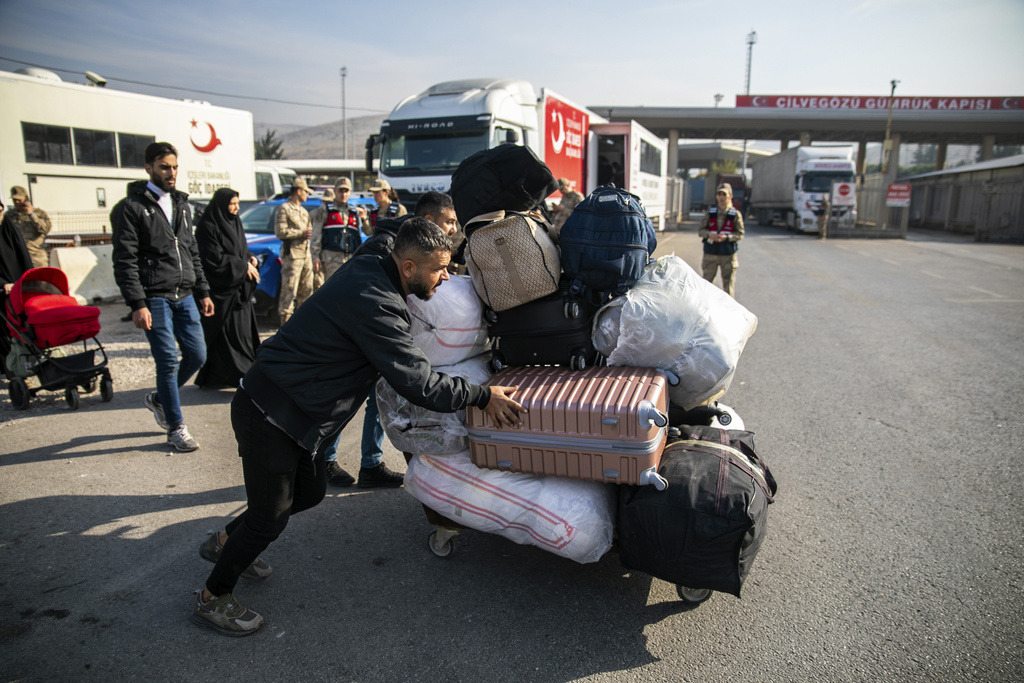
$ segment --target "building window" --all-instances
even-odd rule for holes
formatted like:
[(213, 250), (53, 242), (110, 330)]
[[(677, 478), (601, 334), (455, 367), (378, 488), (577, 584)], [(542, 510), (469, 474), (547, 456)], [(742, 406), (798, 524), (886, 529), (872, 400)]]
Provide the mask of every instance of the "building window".
[(120, 156), (120, 166), (123, 168), (144, 168), (145, 162), (144, 152), (146, 147), (155, 141), (155, 137), (151, 136), (117, 133)]
[(114, 132), (84, 129), (73, 129), (76, 165), (85, 166), (101, 166), (118, 167), (115, 147), (115, 136)]
[(26, 162), (62, 164), (73, 165), (73, 161), (70, 128), (66, 127), (29, 123), (22, 122), (22, 127)]

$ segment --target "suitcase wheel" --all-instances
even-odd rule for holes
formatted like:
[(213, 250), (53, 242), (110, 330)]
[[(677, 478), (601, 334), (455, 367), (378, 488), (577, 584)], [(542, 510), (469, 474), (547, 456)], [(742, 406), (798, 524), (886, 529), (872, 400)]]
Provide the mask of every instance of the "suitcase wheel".
[(492, 357), (488, 364), (490, 368), (493, 373), (497, 373), (505, 367), (504, 359), (499, 353), (495, 352)]
[(568, 301), (564, 304), (563, 313), (565, 318), (572, 320), (580, 318), (581, 314), (581, 307), (578, 301), (572, 300), (574, 301)]
[(710, 598), (712, 593), (712, 589), (703, 589), (689, 588), (677, 583), (676, 588), (679, 597), (685, 602), (692, 605), (698, 605)]
[(454, 552), (454, 537), (457, 535), (458, 531), (447, 529), (436, 528), (428, 535), (428, 547), (435, 556), (445, 559), (450, 558)]
[(493, 310), (489, 308), (485, 308), (484, 314), (485, 322), (489, 325), (496, 323), (498, 319), (497, 313)]
[(587, 367), (586, 354), (581, 351), (572, 355), (570, 359), (570, 369), (583, 371)]

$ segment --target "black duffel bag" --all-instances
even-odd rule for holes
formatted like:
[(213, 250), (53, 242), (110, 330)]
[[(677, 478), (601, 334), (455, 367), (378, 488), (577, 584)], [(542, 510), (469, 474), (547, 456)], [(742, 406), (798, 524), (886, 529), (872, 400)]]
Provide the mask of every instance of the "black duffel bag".
[(549, 168), (530, 148), (510, 143), (505, 143), (496, 147), (479, 151), (464, 159), (453, 174), (449, 193), (452, 197), (458, 220), (464, 227), (475, 217), (498, 210), (517, 212), (527, 212), (535, 208), (557, 189), (558, 184)]
[(778, 487), (767, 466), (756, 453), (752, 432), (700, 426), (683, 426), (679, 438), (670, 438), (658, 471), (669, 483), (667, 490), (661, 492), (650, 486), (620, 486), (620, 502), (617, 523), (621, 564), (628, 569), (636, 569), (673, 583), (693, 589), (709, 589), (739, 596), (741, 588), (765, 536), (768, 508)]

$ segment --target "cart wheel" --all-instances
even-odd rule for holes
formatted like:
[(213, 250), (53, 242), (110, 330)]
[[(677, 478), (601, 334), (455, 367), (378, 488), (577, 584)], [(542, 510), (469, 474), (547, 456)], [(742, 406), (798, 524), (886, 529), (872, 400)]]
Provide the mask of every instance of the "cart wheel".
[(65, 389), (65, 400), (71, 410), (77, 410), (80, 405), (78, 388), (70, 386)]
[(428, 547), (435, 556), (445, 559), (450, 558), (454, 552), (454, 536), (449, 536), (443, 533), (442, 536), (448, 536), (442, 539), (438, 538), (439, 529), (435, 529), (428, 535)]
[(83, 384), (79, 385), (81, 389), (82, 393), (87, 394), (91, 393), (95, 391), (97, 386), (97, 379), (93, 377)]
[(113, 388), (112, 379), (107, 375), (100, 380), (100, 384), (99, 386), (101, 399), (105, 402), (110, 402), (113, 397)]
[(27, 384), (23, 378), (15, 377), (9, 381), (9, 395), (12, 405), (18, 410), (26, 410), (29, 404), (30, 394)]
[(712, 589), (703, 589), (689, 588), (677, 583), (676, 589), (679, 596), (683, 601), (689, 604), (696, 605), (700, 604), (712, 596)]

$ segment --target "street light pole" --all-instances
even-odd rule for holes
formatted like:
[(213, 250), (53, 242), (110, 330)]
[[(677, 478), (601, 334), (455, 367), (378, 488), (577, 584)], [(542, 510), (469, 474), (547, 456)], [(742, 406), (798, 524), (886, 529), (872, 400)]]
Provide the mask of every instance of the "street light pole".
[(340, 67), (341, 85), (341, 97), (342, 119), (342, 124), (343, 128), (342, 132), (343, 142), (343, 158), (348, 159), (347, 126), (347, 119), (345, 95), (345, 81), (347, 74), (347, 67)]
[(887, 127), (886, 128), (885, 139), (883, 145), (883, 158), (882, 171), (883, 177), (887, 172), (890, 160), (892, 144), (891, 139), (891, 130), (892, 114), (894, 98), (894, 93), (897, 85), (900, 81), (893, 79), (891, 82), (891, 89), (888, 107)]
[[(752, 50), (753, 46), (757, 41), (757, 32), (752, 30), (746, 37), (748, 51), (746, 67), (745, 88), (745, 95), (749, 96), (750, 92), (750, 86), (752, 62)], [(747, 163), (747, 141), (745, 138), (743, 143), (742, 172), (745, 178)]]

